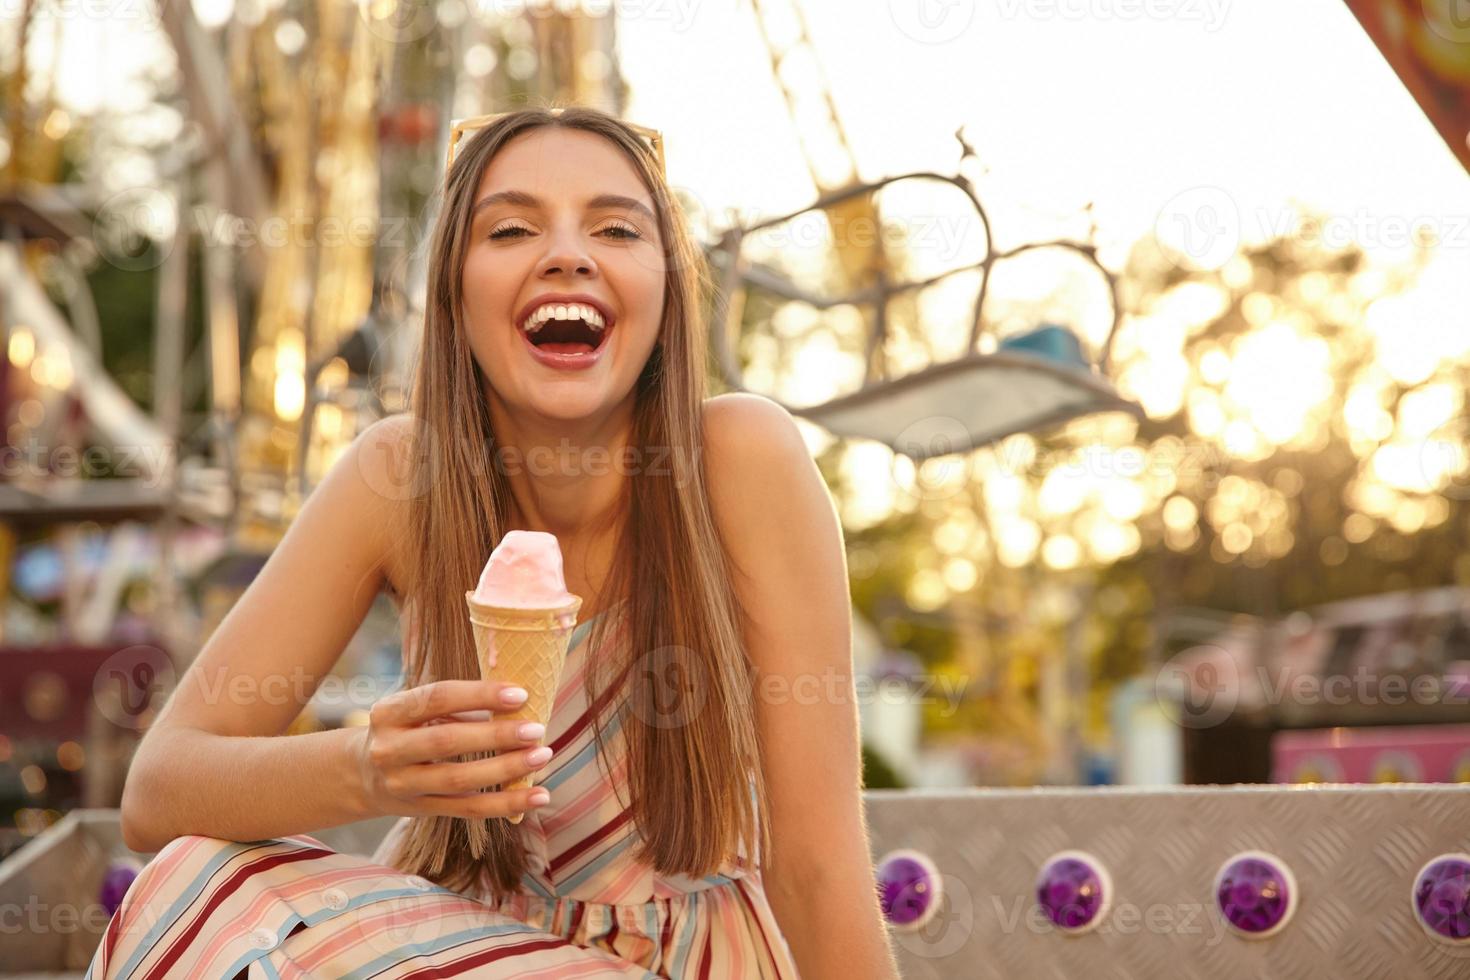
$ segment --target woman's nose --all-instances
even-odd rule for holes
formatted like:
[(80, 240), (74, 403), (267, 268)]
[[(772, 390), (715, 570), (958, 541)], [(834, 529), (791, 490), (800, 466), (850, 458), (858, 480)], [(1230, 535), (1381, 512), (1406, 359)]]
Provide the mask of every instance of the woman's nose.
[(548, 240), (548, 247), (538, 264), (537, 273), (543, 277), (571, 273), (582, 275), (594, 275), (597, 270), (596, 264), (588, 253), (580, 234), (575, 231), (561, 231), (552, 234)]

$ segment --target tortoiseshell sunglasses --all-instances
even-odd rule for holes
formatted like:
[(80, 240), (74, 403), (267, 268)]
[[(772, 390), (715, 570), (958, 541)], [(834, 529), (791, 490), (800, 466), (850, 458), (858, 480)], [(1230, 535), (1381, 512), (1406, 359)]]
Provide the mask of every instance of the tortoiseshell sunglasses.
[[(452, 121), (447, 145), (446, 174), (451, 169), (459, 144), (467, 134), (484, 127), (506, 116), (513, 112), (502, 112), (461, 119)], [(625, 125), (647, 141), (657, 160), (661, 176), (667, 178), (662, 134), (658, 131), (624, 121)], [(558, 107), (549, 110), (552, 115), (561, 115), (562, 109)]]

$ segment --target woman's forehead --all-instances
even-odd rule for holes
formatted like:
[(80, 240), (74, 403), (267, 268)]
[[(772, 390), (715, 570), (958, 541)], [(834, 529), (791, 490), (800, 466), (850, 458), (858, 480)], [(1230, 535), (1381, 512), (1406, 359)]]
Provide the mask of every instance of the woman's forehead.
[(652, 207), (652, 202), (633, 165), (621, 149), (602, 136), (586, 131), (552, 127), (538, 127), (513, 136), (489, 162), (480, 180), (477, 198), (496, 191), (513, 190), (525, 191), (545, 200), (563, 199), (569, 195), (580, 198), (609, 193), (632, 197)]

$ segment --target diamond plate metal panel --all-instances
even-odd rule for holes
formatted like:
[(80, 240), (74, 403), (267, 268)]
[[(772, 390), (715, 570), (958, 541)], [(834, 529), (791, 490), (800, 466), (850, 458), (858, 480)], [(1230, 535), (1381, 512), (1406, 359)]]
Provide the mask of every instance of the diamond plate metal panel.
[[(1470, 852), (1470, 785), (1318, 786), (869, 791), (865, 795), (875, 861), (894, 848), (914, 848), (934, 859), (946, 891), (937, 916), (919, 932), (891, 933), (904, 978), (965, 978), (969, 980), (1067, 980), (1081, 976), (1121, 980), (1445, 980), (1470, 977), (1470, 949), (1433, 940), (1414, 919), (1410, 902), (1414, 876), (1431, 859), (1446, 852)], [(1242, 850), (1269, 851), (1290, 865), (1300, 895), (1293, 919), (1268, 939), (1242, 939), (1227, 928), (1210, 891), (1223, 861)], [(1034, 880), (1046, 858), (1065, 848), (1089, 851), (1107, 866), (1115, 893), (1101, 926), (1083, 935), (1065, 935), (1051, 926), (1034, 901)]]

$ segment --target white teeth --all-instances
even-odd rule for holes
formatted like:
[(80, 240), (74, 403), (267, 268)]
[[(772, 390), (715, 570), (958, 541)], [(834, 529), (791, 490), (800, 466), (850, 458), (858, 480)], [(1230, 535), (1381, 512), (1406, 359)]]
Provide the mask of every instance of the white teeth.
[(549, 320), (553, 318), (561, 320), (581, 319), (595, 330), (600, 332), (605, 326), (604, 319), (596, 309), (583, 304), (546, 304), (534, 310), (521, 327), (526, 333), (535, 333)]

